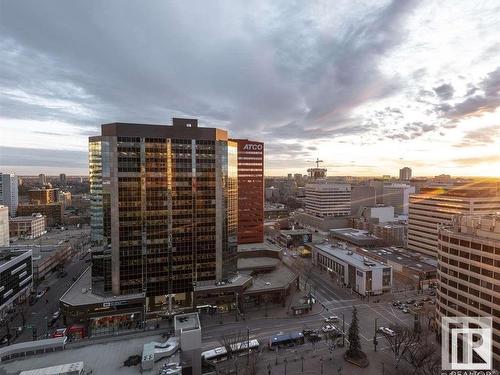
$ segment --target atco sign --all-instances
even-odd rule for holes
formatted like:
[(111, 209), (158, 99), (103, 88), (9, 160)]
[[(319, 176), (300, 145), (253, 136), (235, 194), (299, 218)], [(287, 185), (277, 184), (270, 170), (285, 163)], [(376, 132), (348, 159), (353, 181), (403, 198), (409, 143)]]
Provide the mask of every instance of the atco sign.
[(244, 151), (262, 151), (263, 147), (263, 145), (261, 144), (246, 144), (243, 148)]

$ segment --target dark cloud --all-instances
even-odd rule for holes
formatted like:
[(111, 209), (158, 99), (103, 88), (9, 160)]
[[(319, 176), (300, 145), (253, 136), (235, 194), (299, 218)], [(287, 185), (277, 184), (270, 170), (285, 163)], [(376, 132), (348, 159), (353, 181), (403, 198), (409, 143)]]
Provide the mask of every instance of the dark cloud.
[(54, 150), (34, 148), (8, 147), (0, 146), (0, 165), (4, 166), (19, 167), (37, 167), (60, 166), (63, 168), (87, 168), (88, 162), (88, 154), (84, 151)]
[(186, 4), (182, 2), (149, 1), (147, 5), (138, 2), (100, 1), (70, 2), (61, 0), (2, 2), (0, 36), (0, 108), (3, 117), (66, 122), (80, 127), (81, 134), (92, 134), (99, 123), (117, 121), (157, 123), (169, 123), (172, 116), (199, 116), (203, 125), (229, 128), (236, 137), (252, 137), (262, 133), (268, 141), (329, 138), (362, 133), (371, 129), (373, 124), (353, 116), (353, 111), (363, 104), (391, 95), (399, 90), (402, 84), (397, 77), (384, 75), (379, 68), (380, 61), (406, 38), (405, 20), (419, 2), (412, 0), (394, 0), (383, 5), (359, 8), (353, 13), (350, 6), (345, 8), (345, 20), (332, 29), (320, 23), (310, 4), (299, 1), (272, 2), (262, 7), (242, 2), (207, 3), (202, 1)]
[(406, 124), (402, 127), (402, 131), (398, 129), (389, 132), (385, 134), (385, 137), (393, 140), (397, 140), (402, 141), (411, 140), (422, 136), (429, 132), (437, 130), (439, 126), (432, 124), (426, 124), (422, 122), (414, 122)]
[(443, 84), (439, 86), (432, 89), (441, 100), (448, 100), (452, 98), (455, 90), (451, 84)]
[(485, 113), (495, 111), (500, 105), (500, 67), (488, 74), (476, 87), (471, 87), (470, 92), (475, 94), (478, 89), (482, 93), (469, 96), (464, 100), (452, 106), (447, 106), (443, 107), (443, 103), (441, 109), (448, 118), (456, 120), (464, 118), (480, 116)]
[(485, 127), (469, 131), (465, 133), (461, 142), (453, 146), (457, 147), (475, 147), (482, 146), (494, 143), (500, 136), (500, 125)]

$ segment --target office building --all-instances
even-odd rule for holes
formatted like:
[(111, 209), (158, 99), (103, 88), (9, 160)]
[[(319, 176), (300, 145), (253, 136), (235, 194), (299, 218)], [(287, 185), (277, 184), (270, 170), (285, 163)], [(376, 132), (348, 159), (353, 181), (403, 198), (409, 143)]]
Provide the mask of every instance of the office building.
[(9, 222), (8, 207), (1, 205), (0, 206), (0, 247), (3, 246), (9, 246)]
[(238, 184), (238, 244), (255, 243), (259, 243), (264, 241), (264, 143), (244, 139), (232, 139), (237, 145), (237, 158), (238, 162), (237, 166)]
[(312, 246), (312, 263), (336, 277), (338, 282), (346, 285), (354, 291), (364, 296), (371, 295), (378, 295), (391, 290), (392, 284), (392, 267), (366, 257), (349, 250), (340, 248), (328, 243), (316, 244)]
[(38, 181), (39, 185), (44, 186), (47, 184), (47, 180), (45, 174), (39, 174), (38, 179)]
[(71, 206), (72, 204), (72, 197), (70, 192), (59, 191), (58, 194), (58, 201), (62, 203), (65, 209)]
[(66, 174), (62, 173), (59, 176), (59, 181), (60, 185), (64, 186), (67, 185), (67, 179)]
[(412, 175), (412, 169), (408, 167), (404, 167), (399, 170), (399, 180), (403, 181), (407, 181), (411, 179)]
[(305, 208), (305, 212), (311, 215), (322, 218), (329, 217), (346, 217), (350, 215), (351, 211), (351, 184), (346, 184), (328, 183), (325, 181), (317, 181), (316, 183), (308, 184), (306, 186)]
[(0, 173), (0, 204), (8, 207), (10, 217), (14, 217), (17, 213), (18, 201), (18, 177), (13, 174), (8, 174)]
[(89, 137), (89, 155), (91, 210), (91, 239), (103, 247), (92, 253), (92, 292), (98, 294), (126, 295), (143, 293), (146, 297), (146, 310), (153, 309), (166, 302), (179, 308), (192, 305), (192, 293), (195, 286), (211, 284), (234, 275), (236, 271), (238, 183), (237, 178), (237, 144), (229, 140), (227, 132), (219, 129), (198, 127), (198, 120), (173, 118), (173, 126), (120, 123), (103, 124), (101, 136)]
[(404, 184), (393, 184), (389, 185), (385, 185), (383, 188), (383, 197), (382, 201), (384, 205), (394, 207), (394, 211), (396, 215), (408, 215), (409, 199), (410, 194), (415, 193), (415, 188), (412, 186)]
[(48, 204), (60, 201), (59, 200), (59, 188), (44, 187), (43, 188), (31, 189), (28, 193), (30, 203), (37, 204)]
[(493, 356), (496, 363), (495, 369), (500, 365), (500, 226), (500, 214), (482, 215), (472, 214), (456, 215), (449, 224), (440, 225), (438, 231), (438, 302), (436, 311), (438, 324), (443, 316), (462, 317), (493, 317)]
[(11, 307), (14, 302), (21, 298), (25, 298), (28, 294), (32, 284), (32, 255), (31, 250), (15, 251), (8, 249), (2, 249), (0, 252), (0, 316), (4, 316), (7, 309)]
[(43, 214), (46, 218), (46, 226), (50, 227), (63, 224), (63, 218), (64, 208), (62, 202), (53, 202), (55, 203), (39, 204), (37, 203), (19, 204), (17, 212), (19, 216), (31, 216), (34, 214)]
[(457, 214), (488, 214), (500, 211), (500, 197), (497, 192), (497, 187), (493, 184), (466, 184), (468, 185), (456, 186), (449, 188), (423, 188), (419, 194), (410, 195), (410, 200), (408, 222), (408, 248), (432, 256), (436, 256), (438, 243), (437, 236), (437, 226), (440, 224), (450, 224), (453, 216)]
[(37, 213), (30, 216), (19, 216), (10, 219), (9, 225), (9, 229), (10, 237), (13, 238), (15, 237), (25, 239), (34, 239), (39, 237), (46, 233), (46, 219), (41, 213)]

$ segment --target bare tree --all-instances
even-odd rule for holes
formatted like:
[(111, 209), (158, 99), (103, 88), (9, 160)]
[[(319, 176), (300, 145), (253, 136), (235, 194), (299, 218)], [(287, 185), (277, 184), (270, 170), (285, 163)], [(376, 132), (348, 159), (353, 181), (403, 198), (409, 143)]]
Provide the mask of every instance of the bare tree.
[(395, 333), (395, 336), (385, 335), (385, 337), (389, 343), (389, 346), (394, 355), (394, 366), (397, 368), (404, 357), (411, 348), (419, 344), (419, 334), (412, 329), (405, 326), (396, 326), (392, 328)]

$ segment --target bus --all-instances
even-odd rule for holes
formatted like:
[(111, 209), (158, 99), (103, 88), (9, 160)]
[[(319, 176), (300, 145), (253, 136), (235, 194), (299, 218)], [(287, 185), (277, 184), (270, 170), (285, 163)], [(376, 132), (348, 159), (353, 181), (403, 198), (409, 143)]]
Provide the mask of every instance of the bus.
[(269, 350), (275, 350), (276, 348), (280, 348), (287, 347), (304, 344), (304, 336), (302, 332), (295, 331), (291, 332), (285, 333), (280, 333), (273, 336), (269, 339)]
[(227, 350), (224, 346), (213, 348), (215, 349), (208, 350), (201, 353), (201, 356), (203, 360), (214, 362), (218, 362), (226, 360), (231, 352), (231, 354), (237, 355), (240, 354), (244, 355), (249, 351), (251, 352), (258, 349), (260, 345), (259, 341), (253, 338), (252, 340), (235, 343), (230, 345), (230, 353)]

